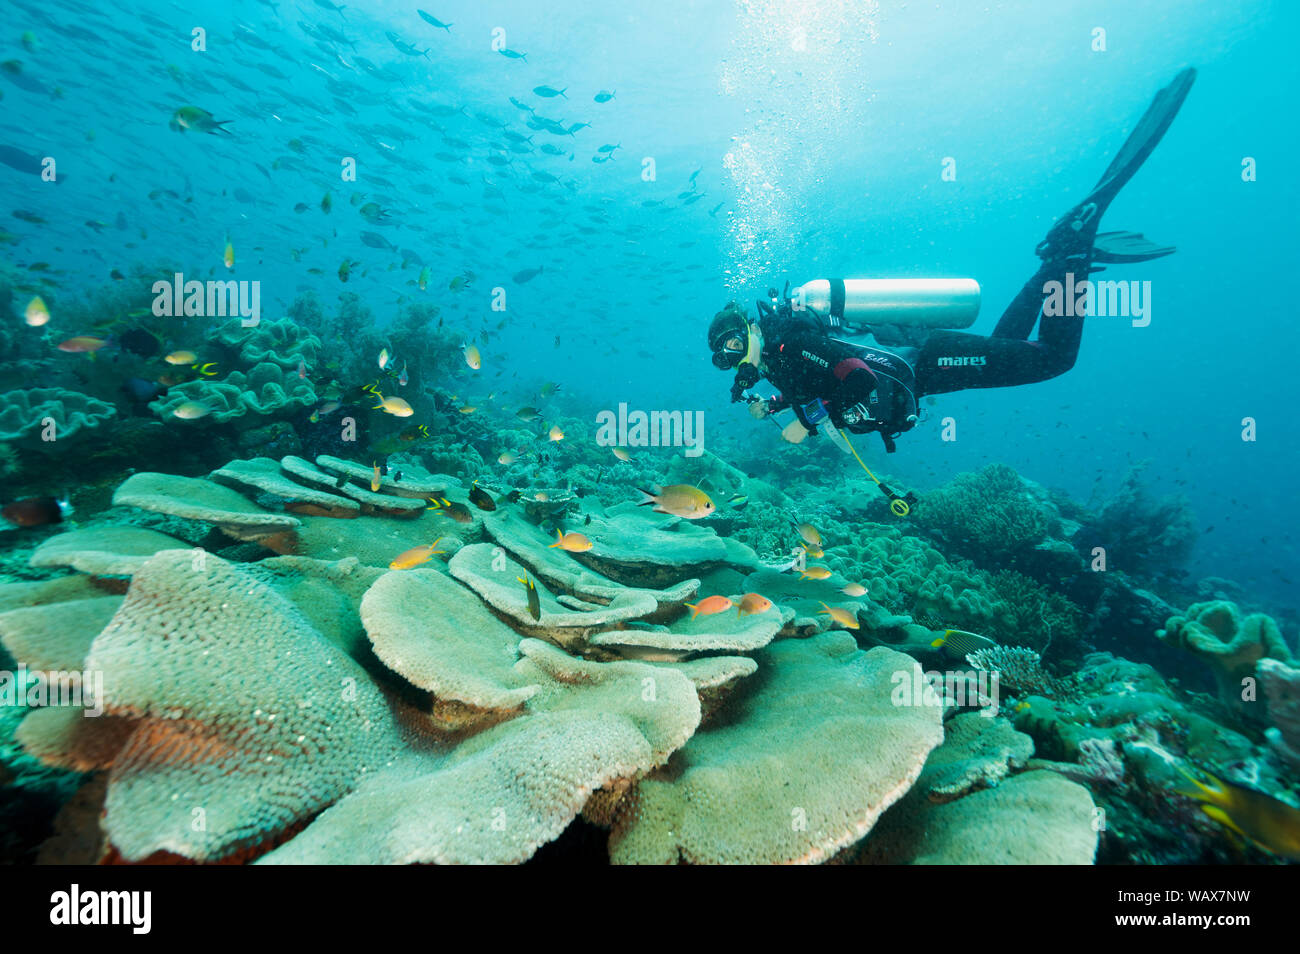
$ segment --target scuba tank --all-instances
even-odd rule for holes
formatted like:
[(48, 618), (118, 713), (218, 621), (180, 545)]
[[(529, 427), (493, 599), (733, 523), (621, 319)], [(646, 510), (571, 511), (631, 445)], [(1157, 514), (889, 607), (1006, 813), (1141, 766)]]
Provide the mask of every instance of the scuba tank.
[(976, 280), (963, 278), (939, 279), (820, 279), (809, 282), (787, 293), (792, 311), (810, 310), (827, 320), (832, 330), (842, 329), (850, 334), (871, 325), (959, 329), (970, 327), (977, 317), (980, 304), (980, 288)]

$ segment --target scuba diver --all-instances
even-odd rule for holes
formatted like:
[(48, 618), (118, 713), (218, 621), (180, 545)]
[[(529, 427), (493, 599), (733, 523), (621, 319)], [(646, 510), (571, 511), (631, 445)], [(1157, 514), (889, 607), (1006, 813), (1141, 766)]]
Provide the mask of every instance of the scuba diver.
[[(969, 327), (979, 308), (979, 285), (968, 279), (847, 280), (813, 281), (780, 297), (774, 288), (758, 303), (759, 321), (751, 323), (736, 302), (729, 303), (709, 324), (708, 342), (716, 368), (735, 371), (731, 401), (746, 401), (757, 419), (791, 408), (795, 418), (783, 429), (784, 438), (796, 444), (822, 427), (837, 445), (852, 451), (841, 431), (881, 434), (887, 452), (895, 451), (895, 438), (918, 423), (918, 398), (930, 394), (1035, 383), (1060, 375), (1074, 366), (1082, 335), (1083, 315), (1046, 315), (1042, 309), (1051, 287), (1070, 287), (1067, 274), (1080, 284), (1103, 264), (1143, 262), (1174, 253), (1134, 232), (1098, 232), (1102, 214), (1160, 141), (1176, 115), (1196, 76), (1190, 67), (1160, 91), (1090, 194), (1058, 220), (1036, 250), (1043, 264), (1010, 303), (989, 337), (947, 329)], [(781, 392), (765, 399), (746, 392), (764, 377)], [(871, 475), (902, 515), (913, 497), (900, 498)], [(842, 340), (834, 334), (870, 334), (882, 347)], [(1037, 338), (1028, 339), (1036, 323)]]

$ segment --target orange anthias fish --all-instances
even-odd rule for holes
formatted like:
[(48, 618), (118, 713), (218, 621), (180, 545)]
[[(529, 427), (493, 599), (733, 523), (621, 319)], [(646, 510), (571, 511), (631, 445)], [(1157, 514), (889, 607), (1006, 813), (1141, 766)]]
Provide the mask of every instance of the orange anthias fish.
[(594, 544), (584, 535), (577, 532), (571, 532), (563, 534), (557, 529), (556, 534), (557, 538), (555, 542), (549, 545), (549, 548), (560, 548), (568, 552), (584, 552), (591, 549)]
[(687, 602), (686, 606), (692, 610), (691, 620), (700, 615), (710, 615), (726, 611), (735, 605), (730, 598), (720, 595), (715, 595), (706, 598), (695, 605)]
[(754, 614), (760, 614), (772, 608), (774, 604), (767, 598), (757, 593), (746, 593), (737, 606), (738, 616), (742, 616)]
[(439, 537), (433, 543), (412, 548), (398, 555), (389, 565), (390, 569), (399, 570), (413, 568), (427, 562), (434, 554), (440, 554), (444, 552), (436, 549), (437, 544), (441, 538)]

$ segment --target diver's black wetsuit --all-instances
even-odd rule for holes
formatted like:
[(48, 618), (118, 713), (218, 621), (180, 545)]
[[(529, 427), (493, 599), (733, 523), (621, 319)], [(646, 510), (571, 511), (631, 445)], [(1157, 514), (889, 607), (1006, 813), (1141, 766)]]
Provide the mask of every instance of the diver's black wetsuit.
[[(1045, 283), (1064, 280), (1068, 268), (1084, 271), (1074, 277), (1082, 282), (1089, 265), (1076, 259), (1068, 264), (1046, 261), (1006, 309), (990, 337), (949, 330), (930, 331), (917, 346), (889, 349), (844, 341), (833, 336), (819, 318), (808, 313), (765, 317), (759, 321), (764, 343), (761, 362), (763, 376), (782, 391), (767, 403), (773, 413), (792, 406), (807, 426), (804, 407), (820, 398), (826, 402), (832, 424), (856, 433), (879, 431), (892, 452), (893, 438), (916, 424), (918, 399), (925, 395), (977, 388), (1004, 387), (1039, 382), (1062, 374), (1074, 365), (1081, 340), (1083, 317), (1041, 315)], [(844, 414), (858, 404), (868, 412), (869, 420), (846, 424)], [(1027, 340), (1036, 322), (1039, 326), (1037, 340)]]

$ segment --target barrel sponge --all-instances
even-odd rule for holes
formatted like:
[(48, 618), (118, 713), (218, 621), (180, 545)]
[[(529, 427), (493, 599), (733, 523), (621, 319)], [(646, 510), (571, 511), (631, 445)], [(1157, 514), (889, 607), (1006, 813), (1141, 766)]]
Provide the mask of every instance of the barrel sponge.
[(1291, 655), (1274, 620), (1265, 614), (1258, 613), (1243, 617), (1235, 603), (1219, 600), (1192, 605), (1184, 614), (1170, 617), (1163, 629), (1156, 631), (1157, 638), (1169, 645), (1186, 650), (1209, 665), (1217, 681), (1221, 701), (1240, 708), (1241, 702), (1242, 680), (1255, 674), (1256, 665), (1261, 659), (1268, 658), (1290, 663)]
[(522, 862), (564, 830), (594, 791), (633, 777), (660, 764), (695, 731), (700, 709), (691, 681), (680, 673), (630, 662), (588, 663), (539, 640), (527, 639), (521, 642), (520, 679), (542, 687), (523, 715), (468, 738), (439, 761), (409, 759), (364, 783), (355, 793), (326, 811), (294, 839), (260, 859), (260, 863), (297, 864), (343, 863), (384, 864), (404, 863), (477, 864)]
[[(7, 391), (0, 395), (0, 443), (12, 443), (33, 446), (57, 447), (59, 442), (80, 432), (95, 428), (112, 418), (117, 412), (113, 405), (79, 392), (57, 387)], [(47, 443), (41, 440), (46, 418), (53, 419), (55, 441)]]
[(1094, 861), (1098, 838), (1094, 805), (1088, 789), (1051, 771), (1029, 771), (951, 802), (935, 804), (915, 790), (886, 814), (858, 852), (856, 860), (867, 863), (943, 865), (1090, 865)]
[(316, 363), (322, 344), (319, 338), (305, 330), (291, 319), (264, 320), (251, 327), (244, 327), (240, 318), (234, 318), (222, 325), (215, 333), (216, 340), (239, 350), (241, 360), (249, 365), (270, 361), (285, 370), (296, 370), (302, 361), (311, 369)]
[(234, 565), (211, 555), (196, 565), (188, 551), (163, 551), (138, 568), (118, 613), (93, 643), (86, 668), (103, 672), (103, 703), (106, 713), (138, 719), (131, 737), (113, 763), (106, 805), (105, 830), (125, 858), (136, 861), (162, 849), (196, 860), (216, 860), (243, 847), (259, 843), (337, 800), (395, 756), (402, 744), (399, 732), (385, 700), (361, 667), (321, 637), (290, 602)]
[(960, 474), (947, 484), (929, 492), (913, 511), (913, 519), (922, 526), (940, 533), (958, 551), (979, 560), (992, 562), (1026, 547), (1031, 547), (1047, 536), (1053, 519), (1048, 509), (1010, 466), (993, 463), (978, 472)]
[(920, 667), (911, 657), (882, 647), (863, 653), (849, 634), (837, 630), (807, 639), (776, 642), (756, 655), (764, 678), (743, 683), (727, 707), (725, 724), (698, 732), (663, 770), (645, 777), (620, 805), (609, 845), (615, 863), (816, 863), (865, 836), (885, 809), (908, 791), (918, 776), (929, 752), (943, 740), (940, 706), (894, 704), (894, 687), (920, 682)]

